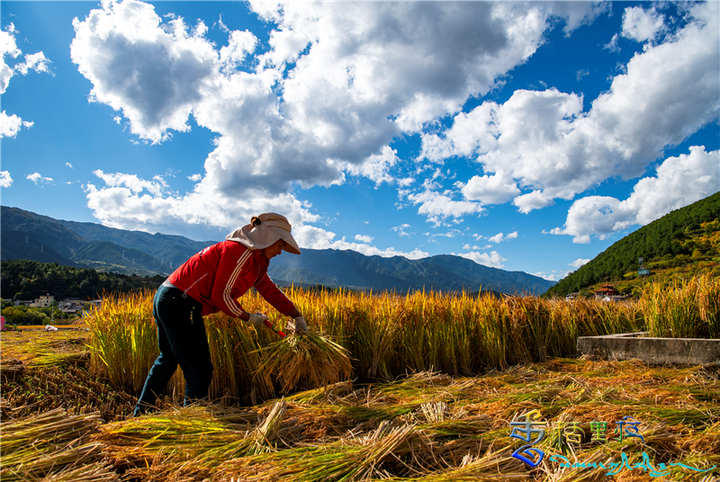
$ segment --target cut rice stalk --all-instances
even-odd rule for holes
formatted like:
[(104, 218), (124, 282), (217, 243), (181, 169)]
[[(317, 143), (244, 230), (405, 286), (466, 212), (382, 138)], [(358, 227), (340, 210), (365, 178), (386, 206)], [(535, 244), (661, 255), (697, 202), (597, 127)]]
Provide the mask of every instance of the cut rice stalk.
[(481, 457), (465, 456), (459, 466), (415, 478), (389, 479), (388, 482), (459, 482), (464, 481), (471, 482), (509, 482), (529, 479), (529, 475), (521, 462), (511, 457), (511, 449), (504, 448), (497, 451), (489, 450)]
[(264, 360), (255, 372), (255, 377), (276, 378), (280, 380), (282, 384), (281, 393), (286, 394), (294, 390), (307, 390), (333, 384), (346, 379), (352, 375), (352, 366), (348, 351), (339, 344), (320, 334), (311, 333), (306, 335), (292, 334), (259, 350)]
[(78, 467), (67, 468), (59, 472), (53, 472), (40, 479), (25, 479), (25, 482), (116, 482), (120, 482), (119, 476), (114, 472), (112, 467), (102, 462), (96, 462), (91, 464), (84, 464)]
[(100, 444), (87, 442), (86, 436), (97, 428), (99, 421), (98, 413), (79, 415), (68, 415), (64, 409), (57, 409), (20, 420), (14, 420), (1, 424), (0, 453), (2, 460), (2, 467), (0, 471), (0, 478), (4, 481), (26, 481), (60, 471), (68, 467), (73, 468), (85, 464), (97, 461), (101, 456)]
[[(230, 461), (223, 466), (223, 472), (215, 475), (220, 477), (232, 474), (242, 480), (253, 481), (268, 480), (269, 473), (278, 480), (292, 480), (296, 482), (337, 481), (370, 480), (381, 474), (381, 468), (385, 463), (398, 464), (423, 439), (422, 432), (417, 431), (414, 425), (405, 425), (391, 429), (389, 424), (384, 423), (374, 432), (353, 443), (343, 441), (323, 446), (306, 446)], [(217, 478), (213, 480), (228, 480)]]
[(296, 393), (286, 398), (286, 400), (300, 404), (307, 405), (311, 404), (315, 405), (320, 404), (336, 404), (345, 396), (353, 391), (353, 387), (352, 380), (346, 380), (337, 383), (317, 388)]
[(242, 422), (244, 417), (246, 422), (255, 417), (242, 413), (233, 414), (230, 409), (214, 411), (209, 407), (192, 406), (167, 412), (155, 413), (103, 426), (97, 438), (104, 444), (107, 455), (117, 464), (132, 465), (128, 473), (143, 480), (179, 480), (190, 473), (208, 475), (226, 460), (275, 451), (277, 442), (293, 436), (297, 428), (290, 424), (282, 423), (287, 403), (281, 400), (275, 403), (264, 420), (255, 427)]
[(281, 400), (275, 402), (270, 412), (262, 423), (254, 431), (251, 436), (254, 443), (248, 449), (246, 455), (253, 455), (270, 451), (280, 434), (281, 425), (286, 409), (287, 405), (285, 401)]

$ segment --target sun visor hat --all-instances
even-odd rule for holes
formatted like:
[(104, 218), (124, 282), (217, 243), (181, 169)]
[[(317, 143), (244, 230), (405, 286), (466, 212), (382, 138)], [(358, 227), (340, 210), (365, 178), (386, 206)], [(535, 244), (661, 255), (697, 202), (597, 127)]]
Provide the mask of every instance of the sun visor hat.
[(293, 254), (302, 254), (296, 242), (291, 233), (291, 225), (285, 217), (279, 214), (271, 212), (252, 217), (251, 223), (240, 228), (226, 236), (227, 240), (236, 241), (252, 249), (263, 249), (270, 246), (281, 239), (286, 243), (284, 250)]

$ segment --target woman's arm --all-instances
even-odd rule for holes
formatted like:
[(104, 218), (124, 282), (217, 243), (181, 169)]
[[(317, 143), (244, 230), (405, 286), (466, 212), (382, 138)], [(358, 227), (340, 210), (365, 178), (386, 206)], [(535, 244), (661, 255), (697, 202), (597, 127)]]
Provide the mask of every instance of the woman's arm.
[(252, 278), (257, 271), (250, 269), (253, 263), (252, 252), (238, 243), (233, 243), (226, 246), (218, 259), (214, 260), (215, 274), (212, 289), (212, 301), (220, 310), (233, 317), (239, 317), (245, 321), (249, 318), (248, 314), (237, 300), (252, 286)]
[(301, 313), (287, 297), (267, 275), (266, 273), (261, 280), (255, 286), (259, 293), (272, 305), (279, 311), (285, 315), (292, 317), (295, 321), (295, 333), (304, 334), (308, 334), (308, 327)]
[(277, 286), (266, 273), (259, 282), (254, 286), (261, 295), (266, 300), (281, 313), (287, 316), (291, 316), (294, 318), (301, 315), (293, 303)]
[(301, 312), (295, 308), (292, 311), (286, 315), (293, 318), (296, 318), (302, 316)]

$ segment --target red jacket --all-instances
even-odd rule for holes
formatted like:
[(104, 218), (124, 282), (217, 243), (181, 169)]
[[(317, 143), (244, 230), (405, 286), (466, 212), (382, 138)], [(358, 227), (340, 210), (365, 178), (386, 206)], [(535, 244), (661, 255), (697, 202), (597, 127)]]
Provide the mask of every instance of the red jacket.
[(202, 316), (222, 311), (231, 316), (238, 317), (245, 311), (236, 300), (254, 286), (261, 295), (277, 310), (286, 315), (295, 309), (294, 305), (274, 283), (267, 274), (269, 260), (263, 255), (261, 250), (252, 250), (235, 241), (224, 241), (208, 247), (196, 254), (173, 272), (168, 279), (175, 286), (203, 304)]

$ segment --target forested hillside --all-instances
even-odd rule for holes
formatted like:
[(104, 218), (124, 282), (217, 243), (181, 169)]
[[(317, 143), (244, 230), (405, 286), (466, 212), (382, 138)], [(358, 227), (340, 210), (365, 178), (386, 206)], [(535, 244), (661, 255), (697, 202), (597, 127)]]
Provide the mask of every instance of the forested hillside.
[(161, 276), (145, 277), (99, 272), (93, 269), (77, 268), (60, 265), (56, 263), (43, 263), (36, 261), (20, 260), (2, 261), (0, 278), (1, 294), (3, 299), (33, 300), (42, 295), (49, 293), (57, 299), (71, 298), (90, 299), (96, 298), (104, 292), (128, 292), (145, 288), (156, 289), (166, 277)]
[(590, 262), (566, 277), (548, 291), (546, 295), (564, 295), (585, 290), (597, 283), (618, 281), (633, 275), (639, 268), (639, 258), (643, 258), (645, 268), (656, 270), (693, 265), (720, 276), (720, 192), (686, 207), (676, 210), (628, 235), (615, 243)]

